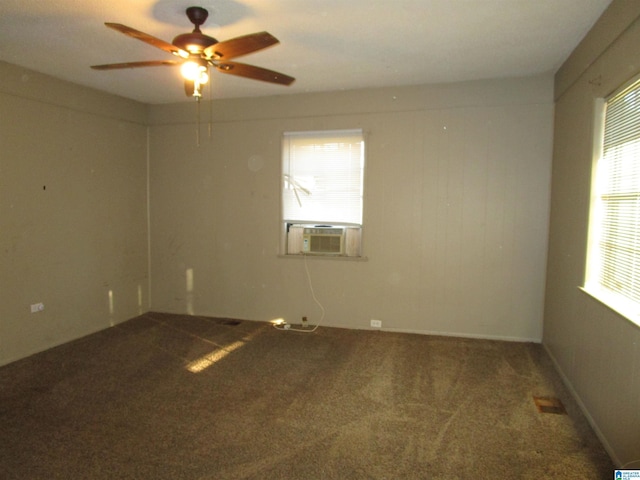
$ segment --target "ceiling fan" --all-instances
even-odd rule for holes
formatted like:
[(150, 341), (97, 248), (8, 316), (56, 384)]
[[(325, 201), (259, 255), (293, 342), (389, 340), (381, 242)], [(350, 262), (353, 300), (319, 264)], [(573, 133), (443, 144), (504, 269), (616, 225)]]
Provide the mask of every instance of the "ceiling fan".
[(245, 35), (221, 42), (201, 32), (200, 27), (208, 18), (208, 11), (201, 7), (188, 7), (185, 13), (195, 27), (192, 32), (178, 35), (169, 43), (155, 37), (122, 24), (105, 22), (106, 26), (179, 57), (179, 60), (143, 61), (90, 66), (94, 69), (101, 70), (162, 66), (181, 66), (181, 72), (185, 82), (185, 92), (188, 96), (201, 97), (201, 86), (209, 80), (209, 66), (220, 72), (281, 85), (289, 85), (294, 82), (295, 78), (268, 69), (229, 60), (266, 48), (280, 42), (268, 32), (261, 32)]

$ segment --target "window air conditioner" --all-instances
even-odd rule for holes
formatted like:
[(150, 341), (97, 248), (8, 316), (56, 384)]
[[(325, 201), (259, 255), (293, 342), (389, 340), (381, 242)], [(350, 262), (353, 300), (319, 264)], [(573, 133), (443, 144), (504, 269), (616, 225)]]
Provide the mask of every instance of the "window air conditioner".
[(345, 229), (338, 227), (306, 227), (303, 229), (302, 242), (302, 252), (310, 254), (331, 255), (344, 255), (345, 251)]

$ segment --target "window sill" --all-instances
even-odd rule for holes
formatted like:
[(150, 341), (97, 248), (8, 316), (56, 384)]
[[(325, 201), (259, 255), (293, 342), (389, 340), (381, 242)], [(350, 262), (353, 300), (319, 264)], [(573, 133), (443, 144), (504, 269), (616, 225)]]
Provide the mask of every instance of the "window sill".
[(614, 296), (605, 292), (592, 290), (586, 287), (577, 287), (583, 292), (604, 305), (619, 315), (623, 317), (635, 325), (640, 327), (640, 312), (637, 306), (633, 306), (632, 302), (628, 302), (621, 301)]
[(318, 259), (325, 260), (350, 261), (361, 262), (367, 262), (369, 257), (363, 256), (352, 256), (330, 255), (306, 254), (308, 255), (298, 254), (279, 254), (277, 258), (296, 259), (309, 259), (314, 260)]

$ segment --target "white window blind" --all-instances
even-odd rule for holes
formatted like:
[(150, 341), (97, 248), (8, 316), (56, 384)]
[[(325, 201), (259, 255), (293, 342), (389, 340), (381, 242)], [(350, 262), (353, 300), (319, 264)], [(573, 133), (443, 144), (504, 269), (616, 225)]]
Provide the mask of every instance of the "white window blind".
[(613, 307), (634, 317), (640, 312), (640, 81), (609, 99), (605, 104), (604, 131), (602, 139), (602, 151), (597, 166), (595, 181), (596, 192), (592, 214), (591, 236), (587, 288), (601, 291), (614, 302)]
[(285, 133), (283, 143), (283, 180), (282, 185), (283, 219), (285, 223), (304, 223), (352, 225), (358, 226), (362, 225), (364, 158), (364, 143), (362, 130), (341, 130), (337, 131), (303, 132)]

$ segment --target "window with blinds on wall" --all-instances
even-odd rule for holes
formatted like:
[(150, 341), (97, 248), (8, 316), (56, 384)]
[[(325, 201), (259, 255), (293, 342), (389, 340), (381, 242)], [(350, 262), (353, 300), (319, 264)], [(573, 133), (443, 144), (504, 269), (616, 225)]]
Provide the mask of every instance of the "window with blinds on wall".
[(585, 290), (634, 322), (640, 325), (640, 79), (604, 101), (600, 124), (592, 189), (592, 200)]
[(295, 255), (304, 254), (344, 256), (356, 257), (361, 256), (361, 232), (362, 228), (365, 155), (363, 132), (358, 129), (285, 133), (283, 139), (282, 174), (282, 220), (285, 237), (286, 253)]

